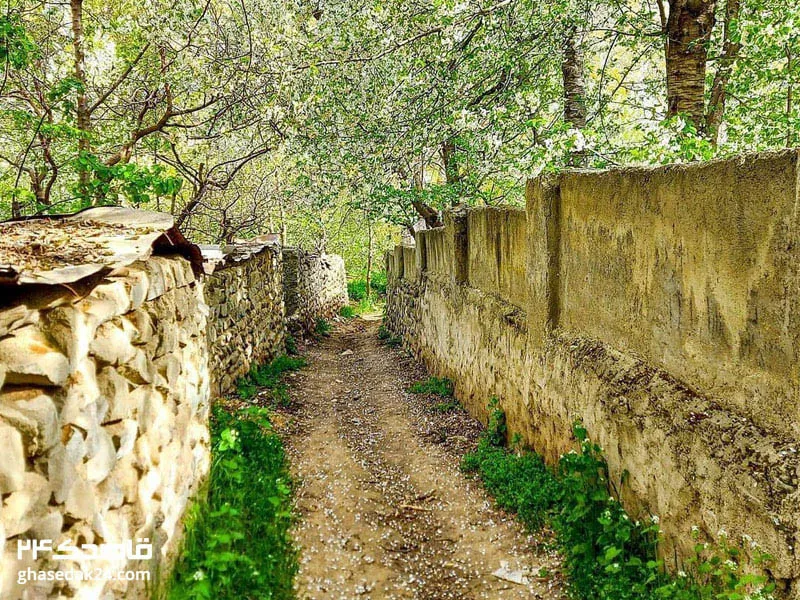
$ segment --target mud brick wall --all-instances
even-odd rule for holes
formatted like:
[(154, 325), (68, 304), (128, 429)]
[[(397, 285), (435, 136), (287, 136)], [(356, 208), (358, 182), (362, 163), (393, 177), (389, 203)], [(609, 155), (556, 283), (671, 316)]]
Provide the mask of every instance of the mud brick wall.
[[(64, 288), (35, 289), (0, 307), (0, 496), (0, 547), (2, 554), (0, 597), (10, 599), (23, 597), (147, 598), (146, 585), (154, 585), (156, 572), (171, 561), (178, 549), (184, 511), (209, 469), (207, 323), (201, 282), (196, 280), (188, 260), (177, 257), (153, 257), (113, 271), (102, 279), (71, 285), (77, 296)], [(70, 539), (74, 544), (121, 543), (147, 537), (154, 545), (153, 559), (145, 564), (130, 564), (126, 559), (53, 561), (49, 552), (33, 562), (30, 552), (17, 559), (17, 539), (52, 540), (55, 545)], [(16, 573), (29, 567), (36, 570), (147, 569), (154, 575), (150, 583), (121, 581), (41, 582), (19, 586)]]
[(570, 425), (579, 418), (605, 452), (613, 480), (632, 515), (658, 514), (666, 537), (665, 555), (689, 556), (693, 524), (714, 539), (723, 528), (734, 541), (747, 534), (775, 558), (769, 570), (788, 597), (800, 598), (798, 451), (800, 444), (800, 213), (798, 152), (788, 151), (702, 164), (599, 172), (573, 172), (529, 182), (526, 209), (478, 209), (446, 215), (444, 228), (417, 233), (415, 248), (397, 248), (386, 257), (389, 276), (387, 324), (435, 373), (455, 379), (457, 395), (475, 416), (485, 418), (488, 398), (498, 396), (511, 428), (552, 463), (573, 445)]
[(285, 320), (283, 298), (282, 255), (280, 246), (276, 244), (249, 248), (245, 243), (229, 250), (225, 258), (207, 279), (205, 289), (205, 297), (210, 311), (208, 334), (210, 366), (212, 375), (212, 396), (229, 393), (235, 389), (237, 379), (247, 373), (251, 365), (267, 362), (284, 351), (285, 331)]
[(296, 331), (313, 332), (317, 319), (328, 319), (336, 316), (341, 308), (348, 303), (346, 272), (343, 259), (337, 255), (324, 254), (320, 255), (308, 253), (298, 248), (286, 247), (283, 252), (284, 302), (288, 327)]

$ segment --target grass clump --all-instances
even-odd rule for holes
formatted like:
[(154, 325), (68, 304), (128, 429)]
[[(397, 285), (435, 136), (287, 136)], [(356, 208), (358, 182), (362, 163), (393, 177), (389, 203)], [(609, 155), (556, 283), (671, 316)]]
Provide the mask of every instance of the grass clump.
[(289, 405), (288, 387), (283, 381), (284, 373), (292, 371), (296, 371), (308, 364), (304, 358), (299, 356), (291, 356), (287, 354), (278, 356), (270, 362), (262, 365), (253, 365), (248, 374), (237, 381), (237, 395), (244, 400), (250, 400), (256, 396), (260, 389), (265, 389), (270, 393), (273, 404), (283, 406)]
[(342, 317), (348, 319), (355, 317), (357, 313), (356, 308), (350, 305), (346, 305), (341, 307), (339, 314)]
[(296, 340), (292, 334), (287, 333), (285, 337), (285, 341), (284, 341), (286, 353), (289, 355), (297, 355), (299, 353)]
[(393, 334), (385, 325), (380, 325), (378, 332), (378, 337), (384, 345), (394, 348), (398, 347), (402, 345), (402, 338)]
[[(775, 588), (765, 577), (747, 573), (741, 565), (739, 552), (722, 533), (717, 544), (701, 543), (699, 530), (693, 530), (694, 555), (686, 560), (677, 574), (668, 573), (657, 553), (660, 535), (657, 518), (632, 520), (621, 504), (611, 495), (608, 469), (600, 447), (589, 440), (585, 429), (577, 423), (573, 429), (581, 450), (563, 455), (554, 469), (548, 467), (539, 455), (526, 451), (511, 452), (505, 445), (507, 434), (505, 416), (494, 399), (490, 407), (490, 422), (476, 450), (463, 458), (462, 470), (479, 475), (485, 486), (503, 509), (516, 512), (520, 520), (530, 529), (537, 529), (547, 523), (555, 530), (557, 541), (563, 555), (572, 597), (581, 600), (767, 600)], [(771, 557), (752, 547), (751, 558), (757, 565), (768, 561)]]
[(436, 403), (432, 408), (433, 412), (444, 413), (450, 413), (455, 412), (461, 409), (461, 406), (459, 402), (453, 398), (452, 398), (443, 402)]
[(434, 377), (429, 377), (428, 379), (415, 382), (409, 389), (410, 392), (416, 394), (430, 394), (445, 397), (449, 397), (453, 395), (453, 383), (450, 379)]
[(251, 407), (231, 413), (217, 406), (213, 412), (211, 420), (212, 459), (207, 500), (191, 506), (183, 550), (174, 570), (167, 594), (168, 600), (221, 600), (247, 598), (267, 598), (275, 600), (293, 599), (293, 582), (298, 566), (298, 555), (289, 533), (294, 518), (292, 510), (292, 486), (283, 445), (279, 437), (272, 429), (266, 409)]
[(314, 332), (316, 336), (321, 337), (327, 337), (330, 335), (332, 328), (331, 324), (327, 320), (323, 318), (318, 318), (315, 323)]

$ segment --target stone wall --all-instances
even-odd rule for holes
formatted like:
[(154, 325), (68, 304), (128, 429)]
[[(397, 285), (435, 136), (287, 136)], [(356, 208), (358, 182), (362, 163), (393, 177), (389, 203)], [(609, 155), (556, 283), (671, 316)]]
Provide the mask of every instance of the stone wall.
[(389, 277), (387, 324), (438, 374), (454, 378), (457, 395), (474, 414), (485, 419), (488, 398), (498, 396), (511, 428), (551, 462), (572, 446), (571, 423), (579, 418), (604, 449), (614, 482), (631, 514), (659, 514), (666, 537), (666, 555), (688, 556), (695, 524), (713, 539), (722, 528), (735, 540), (747, 534), (776, 559), (768, 568), (788, 597), (800, 598), (798, 486), (800, 417), (796, 400), (800, 391), (799, 316), (800, 234), (798, 230), (798, 153), (793, 151), (687, 166), (575, 173), (529, 182), (527, 210), (477, 209), (448, 215), (443, 229), (417, 234), (415, 248), (398, 248), (386, 258)]
[(320, 255), (308, 253), (299, 248), (285, 247), (283, 253), (284, 302), (288, 328), (298, 332), (313, 332), (318, 319), (329, 319), (337, 315), (340, 309), (348, 302), (346, 273), (343, 259), (337, 255), (324, 254)]
[[(234, 390), (236, 380), (255, 363), (265, 362), (284, 350), (285, 326), (282, 250), (270, 237), (224, 248), (206, 247), (203, 255), (174, 228), (170, 216), (118, 208), (101, 208), (62, 218), (0, 224), (0, 381), (0, 598), (149, 598), (167, 577), (180, 548), (185, 508), (203, 484), (209, 468), (208, 412), (211, 398)], [(298, 321), (310, 327), (316, 318), (333, 316), (347, 299), (343, 262), (339, 256), (318, 257), (289, 252), (299, 257), (291, 293)], [(92, 544), (133, 544), (126, 554), (98, 559), (91, 556)], [(45, 542), (55, 549), (73, 546), (82, 553), (67, 560), (53, 559), (64, 552), (44, 550), (35, 558), (30, 545)], [(98, 570), (113, 575), (77, 580), (77, 571), (96, 574)], [(150, 556), (132, 551), (143, 543), (152, 544)], [(44, 230), (54, 241), (51, 246), (39, 243)], [(138, 579), (130, 582), (115, 576), (121, 570)], [(34, 572), (49, 580), (31, 581)], [(33, 242), (39, 242), (37, 253), (29, 252)]]
[[(59, 597), (101, 598), (145, 598), (162, 565), (168, 564), (178, 549), (184, 511), (209, 469), (209, 437), (208, 430), (209, 380), (207, 364), (206, 319), (201, 282), (196, 280), (190, 263), (180, 256), (161, 256), (114, 269), (105, 276), (60, 287), (36, 287), (11, 293), (6, 288), (0, 313), (0, 493), (0, 549), (2, 553), (0, 596), (5, 599)], [(97, 560), (84, 557), (55, 561), (53, 552), (43, 552), (36, 561), (29, 550), (17, 559), (18, 540), (52, 540), (54, 548), (67, 541), (70, 545), (139, 543), (143, 538), (153, 544), (152, 559), (130, 560), (125, 557)], [(144, 570), (151, 573), (151, 581), (53, 581), (18, 583), (19, 571), (29, 569), (67, 572), (74, 570)]]
[(277, 243), (264, 244), (240, 243), (228, 249), (224, 257), (206, 281), (205, 296), (210, 311), (208, 334), (212, 382), (212, 396), (228, 393), (234, 390), (237, 379), (246, 374), (252, 365), (267, 362), (284, 351), (285, 331), (281, 248)]

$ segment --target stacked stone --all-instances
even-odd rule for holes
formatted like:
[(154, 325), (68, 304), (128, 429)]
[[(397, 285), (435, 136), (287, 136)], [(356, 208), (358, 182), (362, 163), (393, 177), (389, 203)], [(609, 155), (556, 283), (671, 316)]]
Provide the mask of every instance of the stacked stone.
[(298, 248), (284, 248), (284, 300), (288, 326), (294, 330), (303, 333), (313, 332), (318, 319), (329, 319), (337, 315), (340, 309), (348, 302), (346, 273), (343, 259), (337, 255), (325, 254), (319, 255), (307, 253)]
[(208, 338), (212, 379), (212, 394), (217, 395), (228, 393), (234, 389), (237, 379), (246, 373), (251, 365), (266, 362), (283, 351), (285, 335), (281, 259), (281, 248), (275, 244), (262, 247), (259, 251), (240, 260), (228, 260), (214, 271), (206, 283), (206, 298), (210, 311)]
[[(112, 272), (80, 298), (65, 293), (53, 299), (33, 292), (14, 305), (0, 308), (0, 494), (3, 500), (0, 515), (0, 598), (32, 597), (131, 598), (145, 597), (147, 583), (98, 579), (80, 582), (48, 581), (19, 585), (17, 575), (20, 570), (125, 569), (150, 570), (154, 579), (159, 564), (170, 561), (176, 552), (185, 508), (209, 470), (208, 400), (209, 381), (205, 332), (207, 311), (189, 262), (179, 257), (154, 257)], [(17, 558), (18, 540), (52, 540), (54, 547), (69, 540), (74, 545), (123, 543), (145, 537), (153, 544), (153, 558), (145, 564), (122, 557), (98, 560), (53, 560), (50, 552), (33, 561), (30, 551)]]

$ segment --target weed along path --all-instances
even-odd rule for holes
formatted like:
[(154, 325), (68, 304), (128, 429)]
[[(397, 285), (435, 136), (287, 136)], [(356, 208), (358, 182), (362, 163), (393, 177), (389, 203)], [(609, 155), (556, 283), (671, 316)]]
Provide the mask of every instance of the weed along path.
[(459, 470), (460, 457), (476, 444), (481, 427), (460, 409), (438, 399), (406, 392), (413, 382), (425, 377), (424, 371), (400, 350), (383, 347), (377, 337), (378, 323), (353, 318), (309, 351), (309, 367), (294, 377), (292, 395), (296, 409), (283, 429), (293, 473), (298, 483), (297, 498), (300, 520), (293, 534), (302, 550), (297, 587), (301, 599), (517, 599), (562, 599), (558, 560), (544, 537), (527, 535), (513, 518), (496, 509), (478, 482), (468, 480)]

